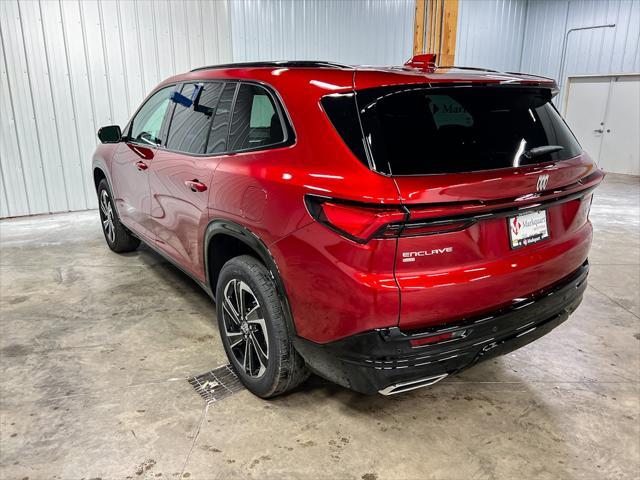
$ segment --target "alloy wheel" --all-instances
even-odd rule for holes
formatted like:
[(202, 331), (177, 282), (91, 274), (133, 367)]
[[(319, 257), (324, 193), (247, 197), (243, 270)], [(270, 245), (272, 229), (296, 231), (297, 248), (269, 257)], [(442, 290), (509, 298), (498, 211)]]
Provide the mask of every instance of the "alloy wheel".
[(237, 279), (232, 279), (225, 285), (222, 303), (224, 334), (228, 341), (230, 350), (238, 364), (247, 375), (256, 379), (262, 377), (266, 371), (269, 358), (269, 345), (268, 334), (262, 308), (251, 288), (244, 281)]
[(107, 238), (110, 243), (114, 243), (116, 234), (115, 229), (114, 218), (114, 214), (110, 198), (108, 193), (106, 190), (102, 190), (100, 200), (100, 214), (102, 222), (103, 229)]

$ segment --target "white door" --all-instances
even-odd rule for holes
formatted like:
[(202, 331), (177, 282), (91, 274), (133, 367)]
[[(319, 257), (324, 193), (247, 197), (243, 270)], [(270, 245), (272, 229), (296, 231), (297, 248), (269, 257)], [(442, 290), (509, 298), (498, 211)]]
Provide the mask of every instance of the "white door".
[(621, 76), (612, 78), (611, 88), (607, 108), (600, 157), (600, 166), (606, 171), (636, 175), (640, 175), (640, 76)]
[(584, 149), (605, 171), (625, 174), (640, 175), (640, 76), (635, 75), (615, 76), (572, 78), (569, 83), (565, 118)]
[(610, 80), (607, 76), (597, 78), (574, 78), (570, 80), (565, 118), (583, 148), (595, 162), (599, 163), (600, 150), (604, 129), (604, 121), (610, 85)]

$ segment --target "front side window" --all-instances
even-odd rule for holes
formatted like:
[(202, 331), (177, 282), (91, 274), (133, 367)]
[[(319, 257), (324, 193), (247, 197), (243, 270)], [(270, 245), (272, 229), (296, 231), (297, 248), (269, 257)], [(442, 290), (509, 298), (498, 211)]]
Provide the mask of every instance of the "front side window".
[(155, 93), (140, 109), (132, 121), (130, 129), (130, 140), (136, 142), (156, 146), (161, 143), (160, 135), (164, 117), (170, 102), (169, 98), (176, 86), (171, 86), (162, 89)]
[(414, 175), (467, 172), (521, 166), (573, 158), (582, 152), (575, 138), (550, 102), (550, 92), (542, 90), (482, 86), (463, 88), (404, 88), (395, 90), (377, 89), (358, 93), (357, 100), (365, 139), (377, 170), (394, 175)]
[(181, 94), (188, 98), (193, 98), (194, 92), (198, 95), (194, 98), (193, 105), (187, 107), (177, 102), (170, 124), (166, 144), (167, 149), (188, 153), (204, 154), (212, 120), (224, 86), (223, 82), (222, 83), (185, 84), (182, 89)]
[(249, 84), (241, 84), (238, 90), (232, 117), (229, 139), (230, 150), (234, 151), (252, 149), (274, 145), (284, 141), (284, 133), (281, 120), (271, 95), (261, 86)]

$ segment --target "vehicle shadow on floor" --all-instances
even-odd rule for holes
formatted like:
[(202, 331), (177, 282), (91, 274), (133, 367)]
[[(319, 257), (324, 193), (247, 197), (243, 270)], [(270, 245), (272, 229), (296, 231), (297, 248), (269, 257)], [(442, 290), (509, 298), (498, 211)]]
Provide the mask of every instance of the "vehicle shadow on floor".
[[(492, 475), (504, 455), (519, 455), (513, 461), (525, 464), (544, 464), (545, 455), (551, 455), (555, 464), (550, 469), (557, 478), (571, 477), (570, 462), (564, 463), (570, 454), (567, 447), (567, 420), (559, 421), (556, 410), (546, 392), (540, 392), (523, 377), (515, 373), (498, 357), (477, 365), (468, 370), (432, 386), (392, 396), (366, 395), (355, 392), (314, 375), (293, 391), (268, 401), (254, 400), (293, 411), (336, 409), (342, 415), (355, 421), (352, 425), (365, 425), (372, 438), (386, 438), (397, 434), (418, 436), (423, 441), (431, 435), (440, 435), (434, 441), (451, 448), (469, 450), (468, 438), (459, 436), (460, 431), (470, 438), (478, 438), (487, 450), (477, 453), (479, 463), (483, 465), (487, 475)], [(210, 318), (215, 328), (215, 303), (192, 279), (144, 245), (137, 254), (167, 283), (176, 295), (190, 296), (212, 312)], [(356, 437), (363, 432), (353, 431), (352, 435)], [(224, 402), (234, 402), (232, 397)], [(471, 449), (469, 454), (474, 455), (475, 450)], [(328, 417), (326, 422), (334, 421)]]

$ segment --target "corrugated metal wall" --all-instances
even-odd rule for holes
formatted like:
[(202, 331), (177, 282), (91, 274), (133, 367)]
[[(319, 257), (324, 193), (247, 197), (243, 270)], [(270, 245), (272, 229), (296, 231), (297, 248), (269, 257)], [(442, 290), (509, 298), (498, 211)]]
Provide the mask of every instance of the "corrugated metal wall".
[[(564, 36), (567, 30), (578, 27), (615, 23), (615, 28), (579, 31), (571, 33), (567, 44), (564, 77), (574, 75), (640, 72), (640, 0), (460, 0), (456, 58), (457, 65), (479, 66), (509, 71), (522, 71), (556, 78), (562, 84), (564, 79), (559, 79)], [(562, 92), (557, 98), (562, 99)]]
[[(626, 73), (640, 72), (640, 0), (566, 0), (564, 1), (546, 2), (530, 1), (524, 38), (524, 47), (521, 66), (522, 70), (556, 78), (561, 84), (565, 82), (567, 76), (593, 74)], [(571, 28), (615, 23), (615, 28), (607, 28), (572, 32), (568, 39), (563, 79), (560, 78), (562, 48), (565, 32)], [(562, 99), (562, 92), (557, 98)]]
[(231, 41), (228, 5), (226, 1), (210, 1), (86, 0), (1, 0), (0, 5), (1, 76), (0, 91), (0, 217), (94, 208), (96, 204), (90, 169), (90, 160), (97, 141), (95, 133), (100, 125), (125, 123), (144, 97), (160, 80), (193, 67), (231, 60)]
[(402, 64), (412, 55), (415, 0), (394, 0), (388, 1), (370, 0), (235, 0), (231, 2), (233, 61), (275, 60), (282, 59), (316, 59), (353, 64)]
[(123, 125), (146, 94), (162, 79), (197, 66), (231, 61), (316, 58), (351, 63), (399, 64), (411, 56), (415, 0), (342, 0), (338, 1), (310, 0), (201, 1), (127, 0), (0, 0), (1, 81), (0, 88), (0, 115), (2, 136), (0, 142), (0, 217), (85, 209), (96, 207), (90, 169), (90, 158), (96, 144), (95, 133), (99, 126), (116, 123)]
[[(89, 165), (98, 126), (114, 123), (124, 124), (146, 93), (162, 79), (195, 66), (220, 62), (277, 59), (322, 59), (347, 63), (398, 64), (411, 57), (415, 0), (215, 0), (81, 0), (1, 0), (0, 5), (0, 217), (92, 208), (95, 202)], [(460, 0), (456, 64), (522, 71), (558, 77), (564, 32), (569, 28), (600, 23), (617, 23), (616, 28), (572, 33), (567, 50), (566, 75), (640, 72), (640, 0)]]
[(527, 0), (460, 0), (459, 5), (455, 65), (482, 67), (506, 71), (513, 71), (519, 69), (524, 39), (523, 35), (528, 2)]

